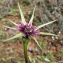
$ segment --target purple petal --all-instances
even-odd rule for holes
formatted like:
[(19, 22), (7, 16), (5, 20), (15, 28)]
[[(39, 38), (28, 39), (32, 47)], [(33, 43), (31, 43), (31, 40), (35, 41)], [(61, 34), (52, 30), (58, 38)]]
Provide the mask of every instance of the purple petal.
[(26, 25), (27, 30), (28, 28), (29, 30), (32, 26), (31, 22), (30, 25), (28, 22)]

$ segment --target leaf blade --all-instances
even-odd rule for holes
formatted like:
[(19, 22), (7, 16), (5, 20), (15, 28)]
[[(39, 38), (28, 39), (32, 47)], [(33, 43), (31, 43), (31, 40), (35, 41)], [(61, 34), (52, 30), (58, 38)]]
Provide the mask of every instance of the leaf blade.
[(57, 36), (57, 35), (50, 33), (45, 32), (41, 32), (38, 34), (47, 35)]
[(30, 20), (29, 23), (32, 23), (33, 21), (35, 9), (35, 6), (34, 9)]
[(32, 37), (32, 38), (36, 43), (41, 50), (42, 50), (41, 46), (40, 45), (35, 37)]
[(18, 29), (11, 27), (7, 26), (3, 26), (10, 29), (16, 30)]
[(50, 22), (49, 22), (38, 26), (36, 29), (37, 30), (47, 25), (51, 24), (57, 20), (55, 20)]
[(18, 6), (20, 13), (22, 21), (22, 23), (26, 25), (26, 22), (22, 11), (18, 2)]
[(2, 41), (5, 42), (11, 40), (12, 40), (21, 36), (24, 36), (20, 33), (18, 34), (17, 34), (14, 36), (8, 39)]
[(15, 25), (17, 26), (19, 24), (17, 24), (11, 20), (8, 19), (8, 21), (9, 21)]

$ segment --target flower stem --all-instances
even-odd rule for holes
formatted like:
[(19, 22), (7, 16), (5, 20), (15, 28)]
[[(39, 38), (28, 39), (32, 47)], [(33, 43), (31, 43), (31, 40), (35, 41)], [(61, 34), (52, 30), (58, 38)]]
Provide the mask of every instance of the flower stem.
[(27, 51), (27, 44), (26, 43), (22, 45), (24, 45), (24, 52), (25, 62), (28, 63)]
[(27, 52), (27, 48), (29, 40), (30, 39), (28, 39), (24, 37), (23, 40), (23, 41), (24, 53), (25, 63), (28, 63), (28, 59)]

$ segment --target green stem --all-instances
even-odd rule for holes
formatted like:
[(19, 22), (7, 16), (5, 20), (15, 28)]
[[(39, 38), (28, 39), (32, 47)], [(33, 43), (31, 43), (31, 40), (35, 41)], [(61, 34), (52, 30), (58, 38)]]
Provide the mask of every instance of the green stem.
[(28, 38), (23, 37), (23, 41), (24, 53), (25, 63), (28, 63), (28, 59), (27, 52), (27, 48), (29, 40)]
[(24, 54), (25, 62), (28, 63), (27, 51), (27, 43), (25, 43), (23, 44), (24, 48)]

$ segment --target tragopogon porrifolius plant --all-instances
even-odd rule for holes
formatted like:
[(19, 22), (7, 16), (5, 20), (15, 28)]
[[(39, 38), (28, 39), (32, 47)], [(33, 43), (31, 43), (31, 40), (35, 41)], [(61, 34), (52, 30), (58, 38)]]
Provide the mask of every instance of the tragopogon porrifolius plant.
[(27, 51), (27, 47), (31, 37), (37, 44), (39, 48), (40, 47), (41, 50), (41, 47), (38, 42), (36, 38), (34, 37), (37, 35), (41, 35), (39, 34), (43, 35), (41, 34), (46, 35), (52, 35), (57, 36), (54, 34), (42, 32), (39, 30), (41, 28), (52, 23), (56, 21), (56, 20), (50, 22), (37, 26), (32, 25), (33, 20), (34, 16), (35, 9), (34, 7), (33, 13), (29, 22), (29, 23), (26, 22), (22, 11), (20, 7), (19, 2), (18, 5), (21, 17), (21, 23), (17, 24), (14, 22), (10, 20), (10, 22), (17, 26), (17, 28), (10, 27), (8, 26), (4, 26), (10, 29), (16, 30), (20, 32), (19, 33), (12, 37), (2, 41), (5, 42), (6, 42), (13, 39), (20, 37), (22, 37), (22, 39), (21, 39), (23, 43), (24, 49), (24, 53), (25, 63), (28, 63)]

